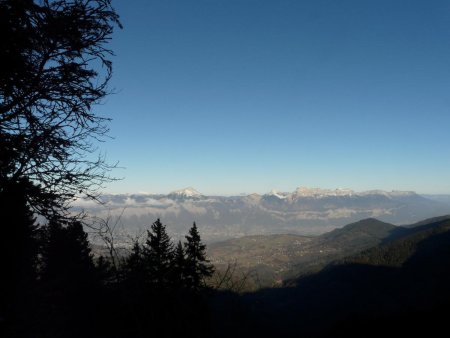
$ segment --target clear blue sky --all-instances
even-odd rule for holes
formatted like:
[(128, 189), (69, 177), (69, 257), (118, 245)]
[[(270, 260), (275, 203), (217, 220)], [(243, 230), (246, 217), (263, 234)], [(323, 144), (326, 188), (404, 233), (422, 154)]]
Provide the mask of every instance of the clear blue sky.
[(230, 0), (128, 1), (116, 0), (114, 4), (125, 28), (114, 34), (111, 47), (117, 55), (114, 59), (115, 72), (111, 85), (117, 92), (95, 110), (112, 118), (111, 135), (116, 138), (101, 145), (111, 162), (118, 160), (125, 169), (116, 171), (124, 180), (108, 185), (107, 192), (164, 192), (191, 185), (206, 194), (262, 193), (274, 188), (288, 192), (301, 185), (327, 188), (348, 187), (356, 190), (381, 189), (413, 190), (425, 193), (450, 193), (450, 1), (389, 0), (294, 1)]

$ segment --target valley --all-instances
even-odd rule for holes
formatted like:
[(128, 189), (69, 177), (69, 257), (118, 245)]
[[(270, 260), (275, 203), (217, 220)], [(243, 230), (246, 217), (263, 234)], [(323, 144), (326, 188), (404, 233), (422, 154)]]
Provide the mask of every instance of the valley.
[(407, 229), (373, 219), (365, 219), (345, 226), (319, 236), (278, 235), (258, 236), (248, 236), (211, 244), (208, 248), (209, 259), (218, 269), (222, 271), (232, 264), (236, 264), (236, 275), (241, 276), (247, 276), (247, 285), (249, 289), (265, 287), (278, 286), (285, 281), (317, 272), (331, 262), (354, 254), (388, 241)]

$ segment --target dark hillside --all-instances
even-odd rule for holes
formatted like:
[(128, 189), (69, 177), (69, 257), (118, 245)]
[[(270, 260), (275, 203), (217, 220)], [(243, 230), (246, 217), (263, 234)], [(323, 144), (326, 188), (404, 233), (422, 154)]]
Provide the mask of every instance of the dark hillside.
[(440, 216), (426, 219), (412, 224), (404, 225), (404, 227), (409, 228), (414, 228), (419, 227), (423, 225), (426, 225), (450, 219), (450, 215), (442, 215), (444, 216)]
[(321, 243), (328, 243), (336, 247), (344, 247), (346, 251), (361, 250), (361, 249), (376, 245), (389, 238), (398, 230), (398, 227), (389, 223), (386, 223), (373, 218), (368, 218), (345, 226), (324, 234), (319, 237)]
[(422, 230), (414, 232), (356, 256), (331, 265), (320, 273), (296, 280), (295, 287), (266, 290), (248, 295), (242, 298), (240, 306), (246, 309), (247, 317), (240, 317), (245, 327), (258, 331), (256, 334), (267, 337), (277, 336), (334, 337), (378, 336), (387, 332), (405, 335), (420, 332), (433, 336), (446, 323), (442, 319), (449, 313), (450, 305), (450, 270), (450, 221), (443, 221), (422, 226)]

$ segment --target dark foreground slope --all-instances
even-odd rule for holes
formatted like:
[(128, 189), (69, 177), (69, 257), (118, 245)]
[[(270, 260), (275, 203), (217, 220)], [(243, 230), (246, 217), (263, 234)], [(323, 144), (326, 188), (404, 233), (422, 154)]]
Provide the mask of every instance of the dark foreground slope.
[(226, 336), (230, 335), (270, 337), (276, 336), (307, 337), (373, 337), (388, 334), (404, 335), (421, 333), (428, 336), (435, 336), (440, 328), (446, 330), (446, 319), (450, 311), (450, 220), (442, 220), (437, 222), (421, 225), (409, 230), (402, 230), (402, 234), (396, 234), (397, 238), (349, 258), (331, 264), (320, 273), (296, 280), (293, 287), (265, 290), (239, 297), (228, 295), (218, 298), (216, 306), (216, 336)]

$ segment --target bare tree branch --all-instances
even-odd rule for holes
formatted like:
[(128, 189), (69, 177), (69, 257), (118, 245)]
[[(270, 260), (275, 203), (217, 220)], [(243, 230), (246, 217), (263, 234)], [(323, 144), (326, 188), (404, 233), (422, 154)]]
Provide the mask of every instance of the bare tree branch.
[(41, 0), (31, 1), (1, 0), (0, 5), (0, 25), (1, 35), (0, 58), (2, 62), (0, 66), (0, 144), (2, 151), (0, 157), (0, 190), (25, 176), (35, 187), (28, 195), (30, 205), (40, 214), (47, 217), (54, 215), (69, 216), (68, 210), (71, 201), (81, 196), (93, 199), (97, 198), (104, 184), (115, 179), (109, 175), (116, 165), (107, 163), (104, 157), (99, 154), (94, 144), (107, 138), (109, 118), (94, 114), (91, 108), (109, 94), (108, 84), (112, 74), (112, 65), (110, 58), (113, 54), (107, 46), (116, 25), (121, 27), (118, 16), (112, 7), (110, 0)]

